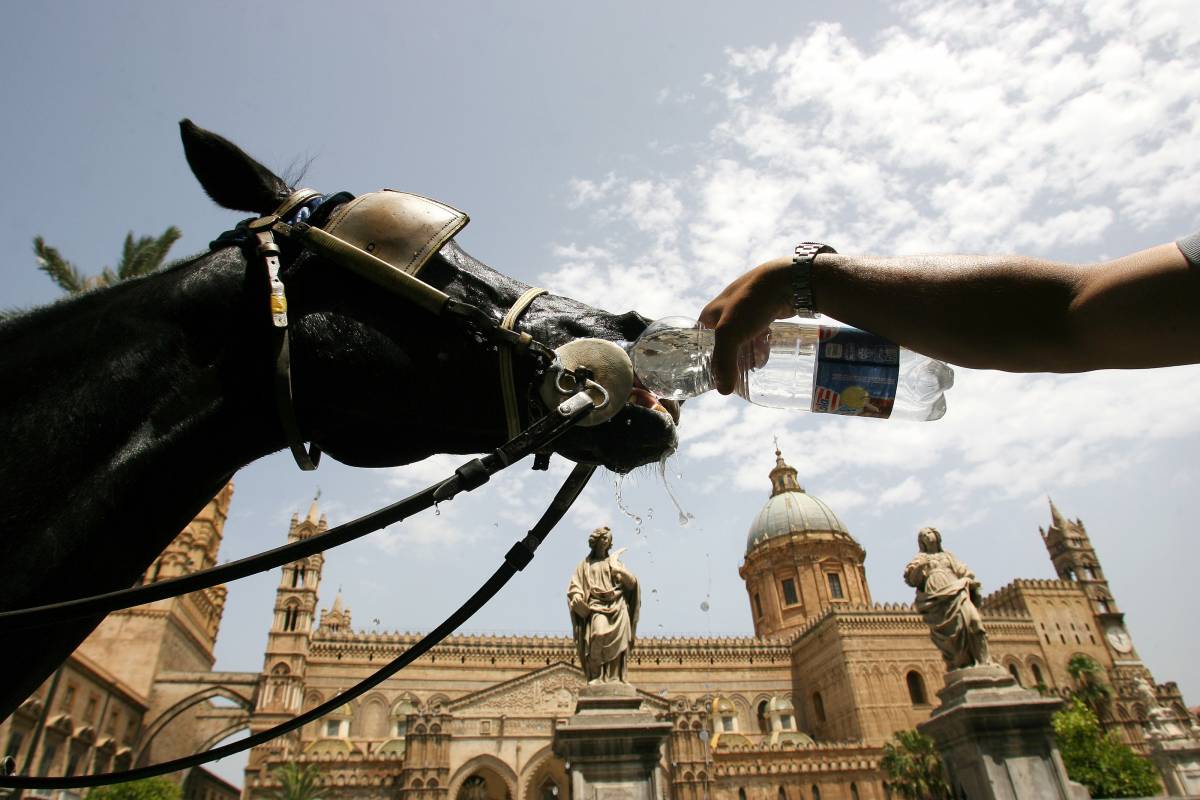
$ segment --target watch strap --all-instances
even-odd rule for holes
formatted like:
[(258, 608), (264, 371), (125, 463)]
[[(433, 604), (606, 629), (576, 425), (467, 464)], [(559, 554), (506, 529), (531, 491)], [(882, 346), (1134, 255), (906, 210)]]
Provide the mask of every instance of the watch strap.
[(801, 242), (794, 250), (792, 275), (793, 307), (798, 317), (813, 318), (817, 316), (811, 280), (811, 269), (815, 257), (820, 254), (838, 252), (832, 247), (823, 243), (811, 242)]

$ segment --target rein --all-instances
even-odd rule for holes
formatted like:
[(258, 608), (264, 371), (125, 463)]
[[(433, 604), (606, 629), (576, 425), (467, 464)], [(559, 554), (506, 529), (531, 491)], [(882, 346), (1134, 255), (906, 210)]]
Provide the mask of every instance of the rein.
[[(272, 569), (353, 540), (485, 484), (491, 476), (536, 451), (535, 468), (545, 468), (549, 445), (577, 424), (616, 401), (586, 367), (564, 368), (552, 349), (515, 329), (517, 318), (544, 289), (530, 289), (521, 296), (499, 324), (480, 308), (453, 298), (415, 276), (421, 265), (466, 223), (460, 211), (430, 236), (402, 269), (339, 236), (298, 219), (284, 221), (321, 194), (306, 188), (292, 193), (273, 213), (249, 222), (246, 229), (254, 236), (269, 288), (268, 303), (275, 339), (275, 392), (277, 412), (291, 451), (300, 469), (315, 470), (321, 454), (318, 445), (304, 446), (292, 396), (286, 290), (280, 278), (280, 249), (274, 238), (279, 235), (390, 290), (425, 310), (456, 323), (499, 348), (508, 441), (490, 453), (462, 464), (452, 475), (399, 502), (315, 536), (230, 563), (158, 583), (31, 608), (0, 612), (0, 632), (53, 625), (64, 621), (98, 615), (197, 590)], [(242, 740), (190, 756), (130, 770), (73, 777), (12, 776), (13, 760), (0, 761), (0, 789), (60, 789), (89, 787), (166, 774), (206, 763), (254, 747), (297, 729), (366, 693), (429, 650), (460, 626), (532, 560), (538, 546), (573, 504), (595, 470), (593, 465), (577, 464), (535, 526), (505, 554), (503, 563), (489, 579), (445, 621), (394, 660), (357, 685), (313, 709)], [(513, 356), (529, 357), (563, 401), (521, 430), (512, 364)]]

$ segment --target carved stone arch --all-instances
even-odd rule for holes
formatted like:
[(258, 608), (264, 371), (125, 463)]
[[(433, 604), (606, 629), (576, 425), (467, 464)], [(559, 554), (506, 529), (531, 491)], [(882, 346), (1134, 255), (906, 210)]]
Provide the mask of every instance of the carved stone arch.
[(358, 708), (351, 725), (351, 735), (369, 739), (383, 739), (389, 735), (390, 721), (390, 708), (387, 698), (381, 693), (376, 691), (361, 699)]
[(1116, 704), (1115, 707), (1117, 717), (1122, 721), (1127, 722), (1131, 720), (1131, 716), (1129, 710), (1125, 704)]
[(743, 694), (734, 694), (726, 696), (734, 705), (738, 709), (739, 727), (740, 732), (756, 730), (756, 724), (753, 710), (750, 704)]
[(513, 800), (518, 800), (518, 778), (514, 771), (506, 764), (498, 758), (490, 754), (481, 754), (465, 762), (454, 774), (448, 783), (447, 800), (455, 800), (464, 782), (473, 775), (486, 771), (490, 771), (506, 785), (509, 797)]
[(514, 795), (514, 800), (542, 800), (539, 791), (547, 779), (552, 780), (559, 789), (558, 797), (562, 800), (567, 800), (570, 794), (570, 779), (566, 772), (564, 762), (554, 754), (552, 746), (547, 745), (532, 756), (522, 771), (519, 783), (519, 795)]
[(1147, 719), (1147, 713), (1145, 707), (1139, 702), (1133, 704), (1132, 708), (1135, 718), (1139, 721)]
[(197, 752), (203, 752), (211, 749), (234, 734), (242, 730), (249, 730), (249, 714), (247, 714), (246, 719), (237, 721), (231, 724), (221, 731), (210, 737), (197, 748)]
[(761, 692), (753, 698), (751, 708), (752, 720), (752, 727), (747, 729), (760, 733), (769, 734), (771, 729), (770, 725), (769, 710), (771, 695)]
[[(321, 692), (315, 689), (309, 688), (303, 697), (301, 711), (307, 711), (318, 706), (324, 702), (324, 698)], [(318, 737), (321, 721), (318, 719), (308, 723), (302, 729), (302, 738), (310, 739)]]
[(435, 693), (426, 700), (425, 706), (428, 711), (436, 713), (441, 708), (443, 708), (449, 704), (450, 700), (448, 696), (441, 693)]
[(249, 715), (253, 708), (252, 702), (231, 689), (219, 685), (202, 689), (181, 699), (166, 709), (144, 727), (138, 739), (135, 753), (131, 763), (138, 764), (145, 755), (156, 736), (184, 711), (197, 704), (215, 697), (221, 697), (231, 701)]

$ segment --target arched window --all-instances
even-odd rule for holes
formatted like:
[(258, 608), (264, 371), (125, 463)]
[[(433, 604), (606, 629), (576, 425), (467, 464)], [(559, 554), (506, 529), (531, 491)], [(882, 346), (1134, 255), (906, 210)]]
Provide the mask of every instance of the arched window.
[(298, 622), (298, 604), (292, 602), (287, 605), (285, 609), (283, 630), (287, 631), (292, 631), (296, 630)]
[(915, 706), (928, 705), (928, 701), (922, 677), (917, 671), (913, 670), (907, 673), (906, 678), (907, 687), (912, 705)]
[(819, 723), (824, 723), (826, 720), (826, 716), (822, 698), (820, 692), (814, 692), (812, 696), (812, 701), (816, 718)]
[(850, 786), (850, 792), (851, 800), (860, 800), (860, 797), (857, 788), (856, 784), (852, 782)]
[(785, 790), (783, 786), (779, 786), (778, 791), (778, 800), (787, 800), (787, 796)]
[(1101, 612), (1106, 614), (1111, 612), (1111, 607), (1107, 599), (1099, 599), (1099, 605)]
[(1084, 573), (1088, 579), (1095, 580), (1097, 576), (1093, 565), (1087, 564), (1089, 565), (1084, 565)]
[(404, 738), (407, 733), (407, 719), (409, 714), (416, 713), (416, 705), (412, 698), (408, 697), (404, 697), (393, 707), (392, 714), (393, 724), (392, 735), (397, 738)]
[(1045, 686), (1046, 684), (1044, 680), (1043, 675), (1039, 667), (1036, 663), (1031, 663), (1030, 668), (1035, 682), (1035, 686)]
[(1008, 670), (1018, 686), (1022, 685), (1020, 675), (1016, 664), (1010, 663), (1008, 667)]
[(293, 570), (293, 578), (292, 587), (303, 587), (305, 580), (305, 566), (296, 566)]
[(820, 788), (814, 784), (811, 788), (811, 792), (812, 800), (821, 800), (821, 795)]
[(757, 705), (757, 721), (760, 733), (766, 734), (770, 732), (770, 722), (767, 715), (768, 702), (764, 700)]
[(560, 790), (556, 783), (548, 777), (542, 784), (538, 791), (539, 800), (558, 800), (560, 794)]
[(739, 800), (747, 800), (747, 797), (744, 788), (738, 788), (738, 796)]

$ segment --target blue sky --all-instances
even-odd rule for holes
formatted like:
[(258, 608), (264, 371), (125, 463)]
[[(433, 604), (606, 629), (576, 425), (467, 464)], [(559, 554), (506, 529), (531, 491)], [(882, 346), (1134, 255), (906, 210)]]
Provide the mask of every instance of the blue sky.
[[(196, 252), (239, 217), (208, 202), (185, 166), (175, 125), (182, 116), (224, 134), (275, 169), (310, 163), (304, 183), (326, 191), (398, 188), (437, 197), (473, 215), (459, 243), (501, 271), (614, 311), (691, 315), (731, 277), (807, 238), (828, 241), (845, 253), (1009, 252), (1087, 262), (1160, 243), (1199, 229), (1200, 39), (1187, 0), (1077, 0), (931, 3), (408, 4), (66, 3), (8, 5), (0, 41), (2, 117), (0, 247), (4, 307), (52, 301), (58, 292), (34, 266), (30, 242), (39, 233), (87, 271), (114, 262), (124, 232), (157, 233), (173, 223), (185, 232), (175, 254)], [(1087, 525), (1141, 654), (1159, 681), (1177, 680), (1191, 704), (1200, 703), (1200, 649), (1188, 620), (1200, 609), (1190, 585), (1197, 561), (1197, 367), (1073, 376), (1016, 375), (960, 370), (945, 419), (929, 425), (831, 419), (759, 409), (712, 396), (687, 404), (669, 477), (693, 522), (681, 528), (658, 475), (648, 469), (620, 481), (602, 474), (529, 568), (469, 626), (482, 632), (567, 632), (564, 587), (590, 528), (607, 523), (648, 590), (641, 634), (748, 634), (752, 625), (737, 571), (747, 527), (767, 497), (774, 435), (806, 488), (830, 504), (868, 551), (867, 572), (876, 602), (912, 599), (899, 576), (921, 526), (934, 523), (991, 592), (1014, 578), (1053, 576), (1036, 528), (1049, 524), (1048, 497)], [(552, 480), (521, 468), (426, 517), (328, 554), (322, 606), (339, 585), (359, 627), (426, 631), (484, 578), (553, 494)], [(305, 475), (279, 454), (239, 472), (223, 556), (234, 558), (282, 542), (290, 514), (305, 511), (317, 487), (332, 525), (389, 501), (453, 468), (456, 458), (391, 470), (353, 470), (329, 463)], [(259, 670), (276, 578), (265, 576), (232, 585), (218, 652), (221, 669)], [(641, 526), (617, 507), (617, 488)]]

